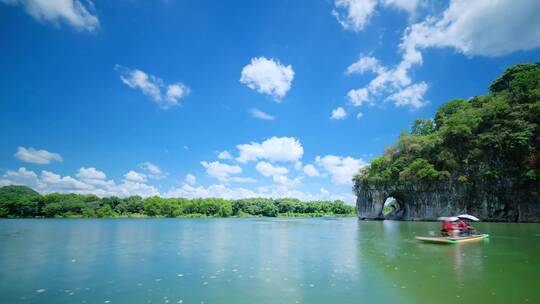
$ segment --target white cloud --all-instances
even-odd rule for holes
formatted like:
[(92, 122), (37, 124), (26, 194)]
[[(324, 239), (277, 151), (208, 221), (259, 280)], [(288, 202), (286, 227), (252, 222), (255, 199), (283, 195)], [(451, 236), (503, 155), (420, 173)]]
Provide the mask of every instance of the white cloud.
[(365, 88), (362, 88), (358, 89), (354, 89), (349, 91), (347, 95), (349, 103), (354, 106), (356, 107), (360, 106), (365, 103), (368, 102), (369, 98), (369, 93), (367, 89)]
[(256, 183), (257, 181), (256, 179), (245, 177), (230, 177), (228, 180), (228, 181), (236, 183)]
[(265, 161), (257, 163), (256, 168), (257, 171), (264, 176), (271, 176), (288, 174), (288, 169), (284, 167), (278, 166), (274, 166), (271, 164)]
[(302, 163), (301, 161), (297, 161), (294, 165), (294, 169), (298, 171), (301, 171), (302, 169)]
[[(386, 93), (387, 97), (382, 100), (392, 100), (396, 106), (409, 106), (416, 109), (428, 103), (423, 98), (429, 86), (424, 82), (412, 83), (409, 72), (413, 66), (422, 64), (423, 60), (422, 49), (450, 47), (467, 56), (479, 55), (492, 57), (506, 55), (516, 51), (523, 51), (540, 48), (540, 2), (533, 0), (514, 1), (508, 0), (493, 1), (487, 0), (468, 1), (464, 0), (451, 0), (447, 8), (439, 15), (431, 16), (420, 22), (409, 26), (404, 33), (400, 47), (402, 54), (402, 61), (393, 68), (382, 67), (374, 57), (362, 57), (346, 69), (346, 74), (371, 72), (376, 74), (376, 78), (372, 79), (366, 88), (368, 95), (376, 96)], [(404, 1), (386, 1), (405, 9), (414, 7), (411, 3)], [(349, 96), (350, 102), (354, 105), (356, 100), (364, 100), (360, 98), (356, 99)]]
[(425, 105), (426, 102), (424, 101), (423, 97), (426, 91), (428, 86), (424, 81), (420, 83), (411, 85), (387, 97), (387, 100), (395, 101), (394, 102), (396, 106), (409, 106), (413, 108), (417, 109)]
[(261, 143), (253, 142), (246, 144), (237, 145), (237, 149), (239, 150), (239, 157), (237, 157), (237, 161), (244, 163), (248, 161), (255, 161), (261, 159), (265, 159), (274, 162), (279, 161), (296, 162), (302, 157), (304, 150), (298, 139), (291, 137), (273, 137), (266, 140)]
[(256, 108), (251, 108), (249, 111), (252, 117), (262, 120), (265, 120), (270, 121), (275, 120), (275, 117), (260, 110)]
[(223, 151), (218, 154), (218, 158), (223, 160), (232, 159), (232, 154), (231, 156), (230, 152), (225, 150), (226, 151)]
[(251, 190), (243, 188), (230, 188), (224, 185), (212, 185), (207, 188), (202, 186), (196, 187), (188, 185), (184, 185), (178, 188), (172, 189), (164, 195), (170, 197), (200, 198), (206, 198), (211, 197), (229, 199), (239, 199), (246, 198), (257, 197), (257, 194)]
[(132, 170), (124, 174), (124, 179), (127, 181), (134, 182), (143, 183), (147, 181), (147, 177), (144, 173), (140, 173)]
[(281, 186), (273, 187), (262, 187), (257, 191), (250, 190), (245, 188), (233, 188), (219, 184), (215, 184), (208, 187), (198, 186), (200, 187), (195, 187), (188, 185), (184, 185), (180, 187), (172, 189), (168, 192), (164, 196), (171, 197), (200, 198), (211, 197), (229, 199), (238, 199), (260, 197), (277, 199), (278, 198), (296, 198), (305, 201), (328, 200), (342, 200), (348, 203), (354, 203), (356, 197), (351, 193), (334, 194), (323, 188), (314, 193), (304, 192), (299, 190)]
[(305, 165), (303, 170), (305, 174), (312, 177), (316, 177), (320, 176), (320, 174), (318, 170), (311, 164), (307, 164), (309, 165)]
[(365, 115), (361, 112), (359, 112), (356, 116), (357, 119), (360, 119)]
[(163, 172), (158, 166), (150, 162), (144, 162), (139, 164), (139, 167), (144, 170), (148, 173), (147, 176), (153, 179), (162, 179), (166, 177), (168, 173)]
[(493, 1), (487, 0), (468, 1), (464, 0), (451, 0), (447, 9), (438, 17), (431, 17), (408, 28), (401, 46), (405, 53), (416, 53), (418, 48), (435, 47), (451, 47), (467, 55), (501, 56), (517, 51), (525, 51), (540, 47), (540, 2), (535, 0), (522, 0), (518, 1), (506, 0)]
[(196, 178), (195, 176), (191, 174), (187, 174), (185, 178), (185, 182), (190, 185), (195, 185), (197, 181), (196, 182)]
[(381, 5), (387, 7), (393, 7), (407, 12), (413, 16), (421, 0), (335, 0), (335, 8), (332, 13), (344, 29), (350, 30), (358, 32), (363, 30), (369, 21), (370, 17), (375, 14), (377, 5)]
[(370, 71), (375, 73), (379, 71), (383, 68), (382, 67), (377, 59), (373, 57), (369, 56), (361, 56), (357, 61), (349, 66), (346, 71), (346, 75), (349, 75), (357, 73), (361, 74)]
[(238, 174), (242, 172), (242, 168), (237, 165), (230, 165), (221, 163), (217, 161), (209, 163), (205, 161), (201, 161), (201, 165), (206, 169), (206, 173), (210, 176), (218, 179), (219, 180), (224, 182), (229, 180), (230, 175)]
[(83, 167), (78, 170), (76, 177), (80, 179), (85, 181), (88, 180), (105, 180), (107, 175), (103, 172), (96, 169), (92, 167), (90, 168), (85, 168)]
[(64, 160), (59, 154), (50, 152), (45, 150), (36, 150), (33, 148), (18, 147), (18, 151), (13, 155), (20, 160), (24, 162), (36, 164), (48, 164), (52, 161), (58, 161), (60, 162)]
[(333, 183), (339, 185), (352, 185), (352, 178), (358, 171), (362, 167), (367, 164), (361, 159), (355, 159), (351, 157), (344, 157), (331, 155), (327, 155), (323, 157), (317, 156), (316, 159), (316, 164), (324, 169), (331, 174), (331, 178)]
[(283, 98), (290, 89), (294, 76), (294, 72), (291, 65), (285, 66), (278, 61), (273, 59), (268, 59), (264, 57), (259, 57), (257, 58), (252, 58), (251, 63), (242, 69), (240, 82), (246, 85), (250, 88), (260, 93), (263, 93), (273, 97), (278, 102)]
[(21, 167), (16, 171), (9, 170), (4, 174), (0, 180), (0, 186), (13, 185), (25, 185), (35, 189), (41, 188), (41, 183), (36, 173), (25, 168)]
[(118, 196), (123, 197), (133, 195), (139, 195), (144, 197), (156, 195), (159, 195), (159, 191), (153, 186), (144, 183), (125, 180), (122, 184), (117, 184), (112, 180), (106, 180), (106, 174), (94, 168), (81, 168), (77, 171), (76, 178), (69, 176), (62, 176), (52, 172), (46, 171), (42, 171), (39, 176), (34, 172), (22, 167), (15, 171), (8, 170), (0, 179), (0, 185), (25, 185), (34, 189), (41, 193), (50, 193), (54, 192), (88, 194), (94, 194), (102, 197), (107, 196)]
[(1, 3), (12, 5), (23, 5), (28, 14), (40, 21), (46, 21), (56, 23), (57, 25), (60, 20), (69, 24), (78, 30), (95, 31), (99, 26), (99, 18), (94, 14), (95, 10), (93, 2), (89, 0), (85, 0), (84, 2), (77, 0), (0, 0)]
[(377, 2), (376, 0), (336, 0), (335, 3), (336, 8), (332, 12), (344, 29), (349, 29), (355, 31), (360, 31), (364, 28), (375, 9)]
[(157, 103), (160, 108), (165, 109), (180, 105), (180, 100), (189, 94), (189, 88), (181, 83), (176, 83), (165, 85), (163, 80), (155, 76), (146, 73), (137, 69), (130, 69), (116, 64), (115, 69), (119, 74), (122, 82), (131, 88), (141, 90), (144, 94), (149, 96), (153, 101)]
[(347, 114), (343, 107), (339, 107), (333, 110), (332, 109), (332, 113), (330, 118), (336, 120), (341, 120), (345, 119)]

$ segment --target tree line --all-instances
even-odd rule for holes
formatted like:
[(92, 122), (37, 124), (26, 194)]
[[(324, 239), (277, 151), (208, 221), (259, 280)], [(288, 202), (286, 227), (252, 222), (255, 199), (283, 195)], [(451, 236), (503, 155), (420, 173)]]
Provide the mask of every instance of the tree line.
[(297, 199), (287, 198), (280, 199), (254, 198), (231, 200), (216, 198), (201, 198), (197, 199), (175, 198), (164, 198), (156, 196), (145, 198), (138, 196), (133, 196), (122, 198), (113, 196), (101, 198), (92, 194), (54, 193), (42, 195), (32, 189), (25, 186), (11, 185), (0, 188), (0, 217), (6, 218), (41, 217), (85, 217), (89, 218), (130, 217), (227, 217), (234, 216), (238, 217), (257, 216), (273, 217), (282, 216), (321, 216), (325, 215), (346, 216), (351, 216), (355, 214), (355, 207), (346, 204), (342, 201), (320, 201), (304, 202)]

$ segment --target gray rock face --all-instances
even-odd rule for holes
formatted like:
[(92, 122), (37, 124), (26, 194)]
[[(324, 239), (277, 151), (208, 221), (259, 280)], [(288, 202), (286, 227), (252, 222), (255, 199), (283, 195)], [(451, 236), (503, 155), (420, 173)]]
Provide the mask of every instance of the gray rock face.
[[(537, 191), (521, 191), (515, 188), (510, 180), (501, 180), (496, 182), (468, 184), (455, 181), (445, 183), (441, 182), (427, 184), (423, 183), (404, 183), (373, 185), (355, 184), (355, 190), (357, 197), (358, 218), (363, 219), (375, 220), (384, 219), (411, 220), (435, 220), (441, 216), (450, 216), (465, 213), (474, 215), (483, 220), (490, 221), (523, 222), (540, 222), (540, 198)], [(384, 217), (382, 211), (385, 201), (389, 196), (396, 199), (398, 208), (388, 216)]]

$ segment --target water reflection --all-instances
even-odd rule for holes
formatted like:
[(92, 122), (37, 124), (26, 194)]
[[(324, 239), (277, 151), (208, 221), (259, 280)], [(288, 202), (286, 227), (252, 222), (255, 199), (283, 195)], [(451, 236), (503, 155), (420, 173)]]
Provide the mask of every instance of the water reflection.
[(403, 303), (506, 302), (540, 302), (539, 292), (535, 286), (536, 277), (540, 270), (540, 225), (482, 224), (477, 228), (492, 235), (491, 242), (444, 246), (419, 243), (413, 237), (438, 230), (438, 223), (421, 223), (388, 221), (366, 222), (350, 218), (331, 221), (320, 219), (217, 219), (101, 220), (38, 220), (0, 221), (0, 303), (72, 303), (85, 301), (89, 303), (138, 303), (150, 301), (154, 303), (224, 303), (344, 303), (371, 302)]

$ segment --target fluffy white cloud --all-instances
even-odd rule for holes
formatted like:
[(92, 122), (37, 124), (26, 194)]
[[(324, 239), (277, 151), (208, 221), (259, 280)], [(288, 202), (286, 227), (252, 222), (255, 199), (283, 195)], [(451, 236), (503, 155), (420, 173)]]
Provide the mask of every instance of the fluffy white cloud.
[(144, 173), (140, 173), (132, 170), (124, 174), (124, 179), (127, 181), (134, 182), (143, 183), (147, 181), (147, 177)]
[(330, 118), (334, 120), (341, 120), (345, 119), (347, 114), (343, 107), (339, 107), (337, 108), (332, 110), (331, 116)]
[(168, 173), (163, 172), (158, 166), (150, 162), (144, 162), (139, 164), (139, 167), (144, 170), (148, 173), (147, 176), (153, 179), (162, 179), (166, 177)]
[(116, 184), (113, 180), (106, 180), (105, 173), (94, 168), (81, 168), (77, 171), (76, 178), (69, 176), (62, 176), (49, 171), (42, 171), (39, 176), (34, 172), (22, 167), (15, 171), (8, 170), (0, 179), (0, 186), (9, 185), (26, 185), (42, 193), (60, 192), (65, 193), (95, 194), (99, 196), (120, 196), (122, 197), (134, 195), (139, 195), (144, 197), (156, 195), (159, 195), (159, 191), (153, 186), (143, 183), (126, 180), (120, 184)]
[(394, 101), (396, 106), (409, 106), (413, 108), (417, 109), (425, 105), (425, 102), (423, 97), (426, 91), (428, 86), (424, 81), (420, 83), (411, 85), (387, 97), (388, 100)]
[(324, 169), (331, 174), (331, 178), (333, 183), (339, 185), (348, 185), (352, 184), (352, 177), (357, 173), (359, 169), (367, 164), (361, 159), (355, 159), (351, 157), (344, 157), (331, 155), (327, 155), (323, 157), (317, 156), (316, 159), (316, 164)]
[(83, 167), (78, 170), (76, 177), (82, 180), (102, 180), (106, 179), (106, 174), (103, 172), (96, 169), (92, 167), (90, 168), (85, 168)]
[[(381, 66), (375, 58), (366, 56), (361, 58), (346, 69), (346, 74), (371, 72), (377, 75), (366, 88), (368, 95), (376, 96), (386, 93), (387, 97), (382, 99), (393, 101), (396, 106), (409, 106), (413, 108), (419, 108), (427, 103), (423, 98), (429, 86), (424, 82), (413, 84), (409, 75), (410, 68), (423, 62), (422, 49), (450, 47), (468, 56), (480, 55), (493, 57), (505, 55), (517, 51), (523, 51), (540, 48), (540, 2), (533, 0), (514, 1), (508, 0), (493, 1), (487, 0), (468, 1), (464, 0), (451, 0), (447, 8), (439, 15), (431, 16), (420, 22), (412, 25), (407, 28), (400, 44), (403, 59), (394, 67), (390, 68)], [(396, 1), (386, 1), (404, 8), (413, 7), (404, 1), (400, 4)], [(354, 105), (356, 100), (363, 100), (354, 96), (348, 100)]]
[(271, 176), (288, 174), (288, 169), (284, 167), (278, 166), (274, 166), (271, 164), (265, 161), (257, 163), (256, 168), (257, 171), (264, 176)]
[(265, 159), (274, 162), (279, 161), (296, 162), (302, 157), (304, 150), (298, 139), (291, 137), (273, 137), (266, 140), (261, 143), (253, 142), (246, 144), (237, 145), (237, 149), (239, 150), (239, 157), (237, 157), (237, 161), (244, 163), (250, 161), (255, 161), (261, 159)]
[(376, 0), (336, 0), (335, 3), (336, 8), (331, 12), (337, 19), (344, 29), (349, 29), (355, 31), (360, 31), (364, 28), (375, 9), (377, 2)]
[(260, 110), (256, 108), (251, 108), (249, 111), (252, 117), (262, 120), (266, 120), (270, 121), (275, 120), (275, 117)]
[(168, 109), (172, 107), (180, 105), (180, 100), (189, 94), (189, 88), (181, 83), (176, 83), (165, 85), (163, 80), (155, 76), (146, 73), (137, 69), (130, 69), (116, 64), (115, 69), (119, 74), (122, 82), (131, 88), (140, 90), (147, 95), (163, 109)]
[(364, 115), (362, 112), (358, 112), (358, 114), (356, 116), (357, 119), (361, 119)]
[(286, 66), (281, 64), (276, 60), (263, 57), (256, 58), (252, 58), (251, 63), (242, 69), (240, 82), (246, 85), (250, 88), (260, 93), (263, 93), (272, 96), (278, 103), (283, 98), (290, 89), (294, 76), (294, 72), (291, 65)]
[(306, 165), (305, 165), (303, 170), (305, 174), (309, 176), (314, 177), (320, 176), (320, 174), (318, 170), (316, 169), (314, 165), (310, 164)]
[(99, 27), (99, 18), (94, 14), (95, 10), (93, 2), (89, 0), (82, 1), (76, 0), (0, 0), (0, 2), (10, 5), (22, 5), (31, 16), (40, 21), (48, 21), (57, 24), (60, 20), (67, 23), (79, 30), (94, 31)]
[(196, 178), (195, 176), (191, 174), (187, 174), (185, 178), (185, 182), (190, 185), (192, 185), (192, 186), (196, 184)]
[(407, 11), (409, 14), (414, 14), (419, 4), (420, 0), (335, 0), (335, 8), (332, 13), (344, 29), (355, 31), (362, 31), (368, 23), (370, 18), (376, 11), (376, 7), (379, 5), (388, 6)]
[(518, 1), (506, 0), (493, 1), (489, 0), (478, 0), (474, 1), (460, 0), (451, 0), (447, 9), (438, 17), (431, 17), (408, 28), (401, 47), (406, 53), (415, 53), (418, 48), (435, 47), (451, 47), (467, 55), (501, 56), (517, 51), (522, 51), (534, 49), (540, 47), (540, 2), (535, 0), (522, 0)]
[(348, 203), (354, 203), (355, 197), (352, 193), (333, 194), (322, 187), (318, 192), (314, 193), (304, 192), (299, 190), (281, 186), (273, 187), (262, 187), (255, 191), (244, 188), (234, 188), (219, 184), (215, 184), (207, 187), (199, 186), (200, 187), (195, 187), (188, 185), (184, 185), (180, 187), (172, 189), (168, 192), (164, 196), (171, 197), (200, 198), (211, 197), (229, 199), (238, 199), (258, 197), (273, 198), (295, 198), (306, 201), (327, 200), (342, 200)]
[(347, 95), (349, 103), (355, 107), (360, 106), (365, 103), (368, 102), (369, 98), (369, 94), (368, 89), (364, 88), (359, 88), (361, 89), (354, 89), (349, 91)]
[(257, 182), (257, 180), (252, 178), (246, 177), (231, 177), (227, 180), (230, 182), (239, 183), (253, 183)]
[(0, 180), (0, 186), (13, 185), (25, 185), (37, 189), (42, 186), (40, 181), (36, 173), (25, 168), (21, 167), (16, 171), (9, 170), (4, 174)]
[(238, 174), (242, 172), (242, 168), (237, 165), (230, 165), (218, 162), (218, 161), (208, 163), (208, 162), (202, 160), (201, 165), (206, 169), (206, 173), (210, 176), (218, 179), (219, 180), (224, 182), (229, 180), (230, 175)]
[(239, 199), (246, 198), (257, 197), (257, 194), (251, 190), (243, 188), (230, 188), (224, 185), (212, 185), (206, 188), (202, 186), (196, 187), (188, 185), (184, 185), (178, 188), (173, 189), (166, 193), (165, 195), (169, 197), (201, 198), (206, 198), (211, 197), (229, 199)]
[(18, 151), (13, 155), (20, 160), (24, 162), (36, 164), (48, 164), (52, 161), (58, 161), (60, 162), (64, 160), (59, 154), (50, 152), (45, 150), (36, 150), (33, 148), (18, 147)]
[(232, 159), (232, 154), (231, 156), (230, 152), (225, 150), (226, 151), (223, 151), (218, 154), (218, 158), (223, 160)]

